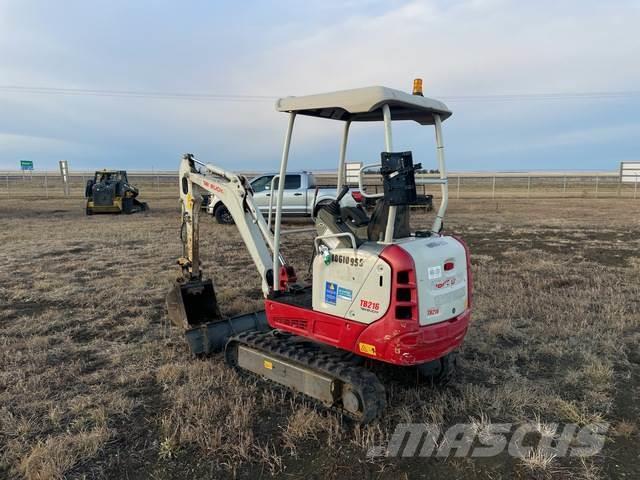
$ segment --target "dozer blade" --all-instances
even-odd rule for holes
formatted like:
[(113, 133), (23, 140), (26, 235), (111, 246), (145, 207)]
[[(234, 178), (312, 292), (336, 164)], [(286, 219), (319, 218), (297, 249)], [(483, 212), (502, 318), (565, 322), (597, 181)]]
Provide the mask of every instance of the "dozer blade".
[(213, 321), (185, 331), (185, 337), (193, 354), (200, 355), (218, 352), (223, 350), (231, 337), (240, 333), (251, 331), (263, 332), (268, 331), (270, 327), (267, 321), (265, 311), (261, 310), (255, 312), (224, 319)]
[(149, 210), (148, 204), (146, 202), (142, 202), (134, 198), (133, 200), (133, 204), (135, 209), (135, 211), (143, 212)]
[(166, 296), (166, 303), (169, 317), (173, 324), (186, 330), (196, 327), (203, 324), (217, 320), (221, 318), (212, 281), (208, 280), (193, 280), (183, 283), (177, 281)]

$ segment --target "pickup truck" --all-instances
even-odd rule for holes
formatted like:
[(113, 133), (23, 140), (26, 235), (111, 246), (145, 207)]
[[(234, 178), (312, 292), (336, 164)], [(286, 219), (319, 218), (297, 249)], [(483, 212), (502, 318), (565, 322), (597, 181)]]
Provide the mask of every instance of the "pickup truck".
[[(329, 203), (336, 198), (336, 188), (318, 188), (314, 177), (310, 172), (288, 172), (285, 178), (282, 213), (288, 216), (316, 216), (317, 209), (321, 206)], [(263, 214), (268, 216), (272, 180), (278, 173), (268, 173), (253, 178), (250, 183), (254, 192), (254, 202)], [(218, 223), (225, 224), (234, 223), (227, 209), (217, 197), (213, 196), (209, 200), (207, 207), (207, 212), (215, 217)], [(339, 204), (343, 206), (355, 206), (362, 201), (362, 196), (358, 190), (351, 190), (349, 195), (345, 195)], [(274, 196), (277, 192), (278, 179), (274, 182)], [(274, 216), (277, 199), (273, 198)]]

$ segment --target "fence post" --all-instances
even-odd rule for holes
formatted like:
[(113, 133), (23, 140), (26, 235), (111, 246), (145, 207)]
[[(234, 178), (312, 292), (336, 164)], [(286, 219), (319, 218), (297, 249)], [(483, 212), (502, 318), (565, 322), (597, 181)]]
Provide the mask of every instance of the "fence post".
[(159, 192), (159, 175), (156, 175), (156, 192)]
[(47, 200), (49, 198), (48, 193), (48, 183), (47, 174), (45, 170), (44, 175), (44, 182), (45, 194)]
[(457, 180), (457, 191), (456, 198), (459, 199), (460, 197), (460, 175), (458, 175)]
[(599, 175), (596, 175), (595, 195), (596, 198), (598, 198), (598, 194), (599, 180)]
[(620, 176), (618, 184), (618, 197), (622, 196), (621, 195), (622, 178)]
[(493, 176), (492, 187), (492, 199), (495, 199), (495, 192), (496, 182), (496, 178), (497, 177)]

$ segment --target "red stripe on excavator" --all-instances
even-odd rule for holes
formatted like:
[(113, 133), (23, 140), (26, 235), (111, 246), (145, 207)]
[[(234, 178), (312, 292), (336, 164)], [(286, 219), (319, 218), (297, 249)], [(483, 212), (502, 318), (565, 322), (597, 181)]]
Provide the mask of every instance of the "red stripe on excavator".
[(306, 308), (281, 302), (271, 299), (265, 299), (265, 309), (268, 322), (271, 327), (283, 330), (319, 341), (346, 350), (353, 351), (357, 338), (367, 325), (362, 323), (350, 321), (343, 318)]

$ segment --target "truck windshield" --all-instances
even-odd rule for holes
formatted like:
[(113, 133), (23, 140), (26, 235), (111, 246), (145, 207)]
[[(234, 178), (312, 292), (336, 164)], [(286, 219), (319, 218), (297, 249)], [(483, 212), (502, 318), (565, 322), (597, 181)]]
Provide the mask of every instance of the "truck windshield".
[(269, 187), (272, 179), (274, 175), (265, 175), (267, 176), (262, 176), (252, 180), (251, 185), (255, 193), (258, 193), (263, 191)]

